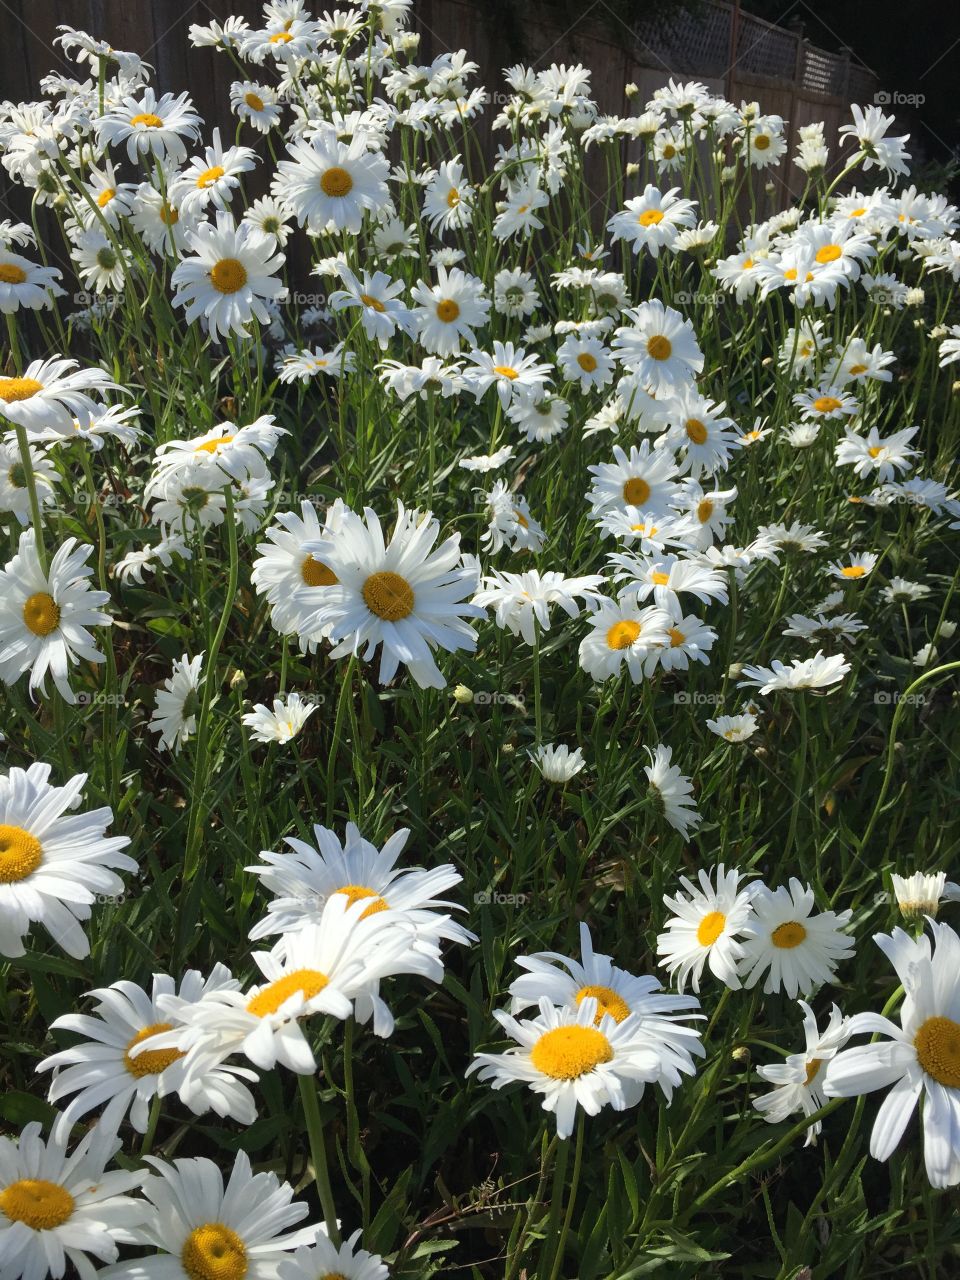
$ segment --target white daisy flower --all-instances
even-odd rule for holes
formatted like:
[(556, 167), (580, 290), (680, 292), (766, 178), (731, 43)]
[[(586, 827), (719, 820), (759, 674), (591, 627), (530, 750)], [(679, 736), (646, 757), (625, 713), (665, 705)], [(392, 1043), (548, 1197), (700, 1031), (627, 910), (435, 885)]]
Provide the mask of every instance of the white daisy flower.
[(203, 1157), (175, 1159), (172, 1163), (147, 1155), (146, 1160), (157, 1172), (143, 1179), (143, 1191), (149, 1203), (149, 1215), (138, 1232), (142, 1243), (156, 1251), (120, 1268), (118, 1275), (134, 1275), (146, 1280), (275, 1280), (279, 1263), (288, 1253), (314, 1239), (315, 1227), (288, 1230), (308, 1215), (308, 1204), (293, 1200), (294, 1188), (268, 1170), (253, 1174), (247, 1153), (239, 1151), (225, 1187), (222, 1173), (214, 1162)]
[(442, 233), (449, 229), (461, 229), (471, 224), (474, 194), (473, 188), (462, 179), (464, 171), (458, 156), (452, 160), (442, 162), (424, 194), (423, 213), (434, 233)]
[(415, 327), (414, 313), (400, 299), (405, 287), (402, 280), (393, 280), (383, 272), (377, 271), (372, 274), (364, 269), (362, 282), (344, 263), (339, 263), (337, 269), (345, 288), (332, 292), (327, 299), (330, 309), (335, 312), (349, 308), (359, 308), (362, 327), (367, 337), (378, 342), (381, 350), (386, 350), (390, 340), (398, 328), (405, 333), (411, 334)]
[(667, 515), (677, 491), (678, 467), (670, 451), (654, 449), (648, 440), (643, 440), (639, 446), (631, 446), (628, 454), (618, 445), (613, 446), (614, 462), (588, 466), (587, 470), (594, 476), (594, 482), (586, 497), (594, 514), (602, 513), (612, 508), (638, 508), (645, 512)]
[(581, 392), (585, 393), (608, 385), (613, 379), (614, 365), (606, 348), (597, 337), (581, 337), (571, 333), (558, 350), (558, 363), (566, 381), (579, 382)]
[(851, 668), (849, 662), (841, 655), (826, 656), (819, 650), (812, 658), (791, 660), (789, 666), (776, 659), (769, 668), (744, 664), (740, 673), (747, 678), (738, 681), (738, 687), (757, 687), (764, 695), (776, 690), (825, 689), (842, 681)]
[(874, 940), (894, 967), (905, 994), (900, 1011), (900, 1026), (883, 1016), (870, 1013), (855, 1014), (850, 1020), (850, 1034), (872, 1033), (885, 1039), (843, 1050), (830, 1064), (824, 1090), (828, 1097), (856, 1096), (879, 1089), (890, 1089), (878, 1112), (871, 1135), (870, 1153), (875, 1159), (887, 1160), (898, 1146), (922, 1094), (923, 1098), (923, 1145), (927, 1178), (935, 1188), (953, 1187), (960, 1183), (960, 939), (950, 926), (930, 921), (931, 936), (914, 939), (897, 927), (890, 935), (876, 934)]
[(578, 1107), (595, 1116), (606, 1104), (620, 1112), (638, 1104), (646, 1084), (660, 1079), (663, 1061), (656, 1042), (646, 1031), (640, 1016), (632, 1016), (619, 1023), (607, 1013), (597, 1025), (598, 1000), (588, 996), (575, 1008), (556, 1008), (547, 997), (541, 998), (537, 1017), (518, 1020), (499, 1010), (493, 1015), (517, 1045), (502, 1053), (477, 1053), (466, 1072), (476, 1072), (496, 1090), (514, 1083), (524, 1083), (543, 1098), (543, 1109), (556, 1115), (558, 1138), (565, 1139), (572, 1133)]
[(329, 628), (333, 658), (360, 653), (366, 661), (381, 647), (379, 679), (382, 684), (393, 679), (402, 661), (419, 687), (443, 688), (447, 684), (432, 655), (437, 648), (452, 652), (460, 649), (475, 650), (477, 639), (467, 620), (484, 616), (481, 609), (464, 599), (473, 588), (473, 574), (460, 563), (459, 534), (452, 535), (434, 550), (441, 526), (428, 512), (416, 523), (417, 513), (407, 513), (398, 502), (397, 523), (387, 544), (375, 512), (366, 508), (363, 519), (350, 511), (335, 536), (308, 543), (303, 548), (330, 568), (337, 580), (316, 603), (300, 590), (294, 600), (313, 609), (305, 624), (311, 629)]
[(431, 943), (448, 940), (464, 944), (474, 940), (473, 935), (450, 918), (449, 911), (462, 909), (438, 896), (462, 881), (462, 876), (451, 863), (430, 869), (395, 866), (411, 833), (405, 828), (392, 834), (380, 849), (363, 837), (354, 823), (347, 823), (343, 844), (333, 831), (316, 823), (313, 829), (316, 847), (291, 836), (284, 839), (289, 848), (280, 852), (260, 851), (261, 864), (247, 867), (274, 896), (265, 915), (249, 932), (254, 941), (277, 933), (286, 934), (308, 922), (320, 923), (324, 905), (334, 894), (345, 895), (351, 905), (364, 900), (367, 904), (361, 918), (392, 911)]
[(649, 795), (654, 799), (656, 807), (671, 827), (678, 831), (686, 841), (702, 820), (693, 798), (694, 792), (690, 779), (684, 776), (678, 766), (671, 764), (673, 749), (660, 743), (655, 749), (645, 748), (650, 758), (650, 765), (643, 767), (649, 783)]
[(34, 529), (30, 528), (20, 534), (17, 554), (0, 571), (0, 680), (11, 685), (25, 672), (30, 671), (29, 688), (32, 697), (35, 691), (46, 697), (46, 676), (49, 671), (60, 694), (67, 703), (77, 703), (68, 681), (69, 667), (81, 660), (97, 663), (105, 662), (104, 655), (96, 648), (89, 627), (112, 625), (112, 618), (99, 607), (110, 601), (108, 592), (91, 590), (88, 580), (94, 570), (85, 563), (94, 549), (70, 537), (56, 552), (45, 572), (37, 555)]
[(316, 708), (316, 702), (303, 698), (295, 691), (286, 696), (274, 699), (272, 710), (264, 704), (254, 704), (252, 711), (241, 716), (241, 722), (250, 729), (252, 738), (259, 743), (287, 743), (297, 736)]
[(503, 343), (494, 340), (492, 354), (484, 351), (470, 351), (466, 358), (476, 367), (464, 371), (464, 380), (479, 401), (491, 386), (495, 386), (503, 409), (508, 408), (515, 394), (522, 388), (541, 394), (552, 379), (550, 366), (537, 360), (536, 354), (527, 355), (523, 348), (514, 346), (512, 342)]
[(237, 226), (229, 213), (218, 212), (216, 226), (207, 222), (186, 235), (186, 239), (193, 256), (183, 258), (172, 274), (171, 283), (174, 287), (173, 305), (184, 307), (186, 321), (201, 317), (214, 340), (233, 332), (247, 336), (246, 327), (254, 317), (261, 325), (269, 325), (272, 317), (266, 303), (277, 301), (286, 295), (286, 287), (277, 275), (285, 259), (277, 250), (277, 241), (245, 222)]
[(430, 286), (421, 278), (411, 291), (411, 296), (419, 304), (413, 311), (417, 339), (427, 352), (443, 356), (452, 356), (459, 352), (462, 340), (475, 347), (477, 342), (474, 326), (480, 328), (486, 324), (491, 303), (484, 296), (483, 282), (455, 267), (449, 270), (437, 267), (437, 284)]
[(607, 228), (613, 238), (629, 241), (635, 253), (646, 247), (654, 258), (658, 257), (661, 248), (672, 249), (676, 245), (679, 229), (694, 226), (696, 202), (679, 198), (680, 188), (674, 187), (663, 193), (649, 183), (642, 194), (626, 201), (624, 210), (614, 215), (607, 223)]
[(722, 715), (715, 718), (706, 720), (706, 726), (713, 733), (731, 743), (739, 743), (748, 740), (757, 730), (759, 726), (757, 718), (754, 714), (748, 712), (734, 715)]
[(74, 419), (85, 414), (95, 415), (98, 406), (88, 393), (122, 389), (100, 369), (80, 369), (76, 360), (55, 357), (31, 362), (20, 376), (0, 378), (0, 417), (26, 428), (28, 435), (52, 427), (58, 427), (68, 432)]
[[(835, 1003), (832, 1007), (828, 1022), (823, 1031), (819, 1030), (815, 1013), (805, 1001), (798, 1000), (803, 1014), (804, 1052), (788, 1055), (784, 1062), (756, 1067), (760, 1077), (775, 1086), (770, 1092), (753, 1100), (752, 1105), (770, 1123), (780, 1123), (799, 1111), (809, 1117), (824, 1106), (827, 1100), (824, 1091), (830, 1063), (847, 1042), (851, 1033), (849, 1023)], [(808, 1128), (805, 1145), (814, 1144), (822, 1129), (822, 1122), (818, 1120)]]
[(679, 881), (687, 896), (664, 897), (664, 902), (674, 913), (657, 939), (658, 955), (664, 957), (660, 963), (676, 981), (681, 993), (691, 975), (693, 990), (699, 992), (703, 968), (708, 965), (712, 974), (734, 990), (741, 988), (737, 967), (743, 955), (743, 946), (738, 940), (751, 916), (751, 896), (755, 886), (739, 889), (742, 873), (735, 869), (726, 870), (721, 862), (716, 869), (716, 889), (707, 870), (698, 872), (699, 889), (682, 875)]
[(698, 346), (692, 325), (671, 307), (665, 307), (659, 300), (651, 300), (623, 313), (632, 325), (618, 328), (612, 344), (615, 356), (629, 371), (642, 377), (654, 395), (660, 396), (686, 384), (703, 369), (704, 358)]
[(856, 581), (868, 576), (876, 565), (879, 558), (875, 553), (867, 552), (845, 557), (843, 560), (830, 562), (824, 571), (832, 577), (849, 581)]
[(483, 578), (482, 586), (472, 601), (484, 608), (493, 608), (496, 625), (522, 637), (526, 644), (536, 644), (536, 623), (543, 631), (550, 630), (550, 607), (556, 603), (570, 618), (578, 617), (581, 607), (577, 602), (578, 595), (590, 603), (599, 598), (603, 575), (588, 575), (569, 579), (557, 571), (540, 572), (534, 569), (518, 574), (495, 570)]
[(231, 84), (230, 94), (231, 106), (239, 119), (248, 123), (260, 132), (266, 134), (281, 121), (281, 109), (277, 101), (276, 93), (271, 87), (255, 81), (236, 81)]
[(188, 1082), (185, 1067), (185, 1051), (174, 1047), (156, 1048), (156, 1036), (172, 1029), (157, 1005), (158, 996), (169, 995), (188, 1003), (198, 1000), (207, 990), (219, 988), (222, 966), (206, 983), (197, 971), (187, 970), (179, 984), (165, 974), (154, 975), (150, 994), (132, 982), (120, 981), (87, 994), (97, 1001), (92, 1015), (66, 1014), (51, 1022), (51, 1030), (70, 1031), (85, 1037), (83, 1042), (49, 1056), (36, 1065), (38, 1071), (56, 1070), (47, 1096), (53, 1103), (75, 1094), (63, 1114), (65, 1123), (74, 1123), (106, 1102), (100, 1123), (114, 1133), (129, 1110), (131, 1124), (139, 1134), (147, 1132), (151, 1099), (177, 1093), (196, 1115), (212, 1109), (218, 1114), (248, 1125), (258, 1117), (254, 1098), (239, 1078), (256, 1079), (255, 1074), (244, 1068), (221, 1066)]
[(78, 922), (88, 920), (98, 893), (114, 895), (123, 893), (123, 881), (113, 868), (136, 873), (137, 863), (121, 851), (130, 843), (129, 837), (104, 835), (114, 816), (109, 808), (76, 814), (87, 774), (75, 775), (63, 788), (49, 785), (51, 766), (37, 762), (25, 770), (15, 767), (0, 779), (0, 954), (11, 958), (25, 955), (23, 939), (33, 922), (42, 923), (49, 934), (68, 954), (79, 959), (89, 954), (89, 943)]
[(289, 159), (279, 161), (271, 188), (274, 195), (309, 231), (322, 233), (329, 225), (339, 231), (360, 232), (366, 213), (376, 217), (387, 206), (389, 199), (387, 184), (390, 164), (379, 151), (371, 150), (365, 133), (359, 130), (348, 143), (340, 142), (333, 126), (325, 125), (314, 133), (309, 141), (294, 141), (288, 148)]
[(579, 664), (596, 682), (620, 675), (625, 665), (633, 683), (638, 684), (645, 677), (644, 662), (653, 647), (670, 644), (669, 631), (673, 620), (665, 610), (655, 606), (642, 607), (627, 600), (612, 601), (601, 598), (588, 620), (591, 629), (579, 644)]
[(328, 1238), (325, 1226), (316, 1228), (316, 1236), (312, 1245), (298, 1248), (292, 1255), (281, 1260), (277, 1267), (277, 1280), (331, 1280), (338, 1277), (342, 1280), (388, 1280), (389, 1271), (379, 1256), (358, 1247), (362, 1231), (357, 1230), (337, 1248)]
[(891, 880), (898, 908), (905, 919), (915, 921), (928, 917), (936, 918), (941, 901), (960, 901), (960, 886), (953, 882), (947, 882), (945, 872), (926, 873), (916, 872), (906, 878), (891, 873)]
[(858, 476), (865, 478), (875, 476), (882, 483), (893, 481), (897, 475), (910, 469), (914, 465), (912, 459), (920, 456), (919, 451), (908, 446), (919, 428), (907, 428), (882, 438), (876, 426), (871, 428), (865, 437), (848, 429), (844, 438), (835, 445), (835, 454), (838, 465), (851, 465)]
[(532, 761), (546, 780), (555, 783), (566, 784), (585, 767), (582, 749), (578, 747), (571, 750), (566, 744), (540, 744), (530, 754)]
[(128, 1194), (144, 1182), (143, 1171), (107, 1170), (106, 1166), (123, 1145), (115, 1133), (98, 1126), (86, 1133), (68, 1156), (69, 1124), (56, 1123), (47, 1142), (43, 1141), (39, 1122), (26, 1124), (16, 1144), (8, 1136), (0, 1136), (0, 1271), (6, 1280), (44, 1280), (46, 1276), (63, 1277), (69, 1268), (82, 1280), (91, 1280), (97, 1270), (90, 1260), (111, 1264), (118, 1259), (118, 1243), (139, 1244), (138, 1228), (148, 1213), (143, 1201)]
[(758, 886), (751, 898), (753, 915), (744, 927), (743, 954), (737, 969), (747, 988), (753, 988), (765, 974), (764, 994), (783, 991), (792, 999), (809, 993), (821, 984), (833, 982), (839, 962), (850, 957), (855, 951), (855, 941), (842, 932), (853, 914), (850, 910), (838, 913), (832, 911), (816, 912), (813, 889), (792, 876), (788, 885), (772, 890), (763, 885)]
[(39, 266), (26, 258), (0, 246), (0, 313), (13, 314), (21, 307), (32, 310), (52, 307), (55, 297), (65, 296), (65, 292), (57, 282), (63, 277), (58, 269)]
[(458, 461), (458, 466), (467, 471), (483, 473), (488, 473), (500, 469), (513, 457), (514, 451), (513, 446), (508, 445), (502, 447), (491, 454), (470, 456), (462, 458)]
[(141, 157), (153, 157), (178, 167), (184, 162), (187, 153), (183, 138), (198, 138), (201, 118), (193, 109), (191, 101), (186, 92), (177, 96), (169, 92), (158, 99), (152, 88), (145, 87), (139, 97), (126, 95), (96, 119), (97, 140), (100, 146), (125, 145), (130, 162), (135, 165)]
[[(6, 440), (0, 439), (0, 514), (12, 514), (23, 527), (31, 522), (30, 498), (23, 458), (16, 438)], [(60, 478), (47, 453), (40, 448), (28, 444), (27, 448), (38, 499), (41, 508), (56, 501), (55, 485), (59, 484)]]
[(171, 675), (157, 693), (157, 704), (148, 725), (149, 731), (160, 733), (159, 746), (178, 755), (180, 749), (193, 735), (196, 730), (196, 717), (200, 707), (199, 688), (203, 653), (192, 659), (185, 653), (180, 660), (174, 660)]

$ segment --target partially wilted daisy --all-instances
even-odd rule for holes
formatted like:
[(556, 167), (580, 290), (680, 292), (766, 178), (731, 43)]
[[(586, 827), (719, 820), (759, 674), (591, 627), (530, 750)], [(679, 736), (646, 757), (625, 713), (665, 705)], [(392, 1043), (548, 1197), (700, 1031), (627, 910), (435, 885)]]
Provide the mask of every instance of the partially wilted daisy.
[(743, 713), (735, 715), (723, 715), (716, 718), (706, 720), (706, 725), (713, 733), (731, 743), (737, 743), (745, 741), (757, 731), (758, 723), (756, 716), (750, 713)]
[(764, 695), (776, 690), (796, 691), (826, 689), (841, 682), (850, 670), (850, 663), (841, 655), (825, 656), (819, 649), (813, 658), (805, 659), (794, 659), (787, 665), (775, 659), (769, 668), (744, 664), (740, 672), (746, 678), (738, 681), (738, 687), (757, 687)]
[(774, 890), (760, 884), (751, 896), (752, 915), (744, 927), (743, 954), (737, 969), (746, 987), (751, 988), (766, 974), (763, 993), (770, 994), (783, 990), (790, 998), (809, 994), (816, 986), (833, 981), (838, 963), (853, 954), (856, 942), (841, 931), (849, 922), (852, 912), (816, 911), (813, 889), (792, 876), (788, 887), (781, 886)]
[(108, 807), (77, 814), (87, 774), (78, 774), (61, 787), (50, 785), (51, 765), (36, 762), (26, 770), (14, 766), (5, 777), (0, 774), (0, 954), (14, 958), (25, 954), (23, 939), (33, 923), (41, 923), (57, 944), (70, 955), (80, 959), (89, 954), (89, 943), (79, 922), (89, 920), (97, 894), (114, 895), (123, 893), (123, 882), (116, 870), (137, 872), (137, 863), (121, 851), (131, 842), (127, 836), (105, 836), (114, 815)]
[(17, 554), (0, 571), (0, 680), (11, 685), (29, 669), (29, 689), (46, 697), (46, 677), (49, 671), (62, 698), (73, 705), (77, 700), (68, 683), (69, 668), (81, 660), (103, 664), (105, 657), (96, 647), (89, 627), (112, 625), (112, 618), (99, 607), (109, 602), (109, 592), (91, 590), (88, 580), (93, 571), (86, 562), (94, 548), (69, 538), (56, 552), (46, 572), (42, 567), (36, 549), (35, 533), (31, 527), (20, 534)]
[(960, 901), (960, 886), (953, 882), (947, 882), (945, 872), (924, 873), (916, 872), (906, 877), (891, 873), (891, 880), (897, 905), (904, 919), (914, 922), (922, 921), (925, 917), (936, 918), (941, 901)]
[(691, 976), (693, 990), (698, 993), (703, 969), (708, 964), (712, 974), (732, 989), (740, 989), (737, 967), (745, 951), (739, 939), (750, 917), (753, 885), (740, 889), (742, 873), (734, 868), (726, 870), (721, 862), (716, 869), (716, 888), (709, 872), (702, 868), (698, 874), (699, 888), (684, 876), (679, 877), (685, 895), (664, 896), (664, 903), (676, 914), (666, 922), (665, 931), (657, 936), (657, 947), (660, 963), (677, 982), (681, 993)]

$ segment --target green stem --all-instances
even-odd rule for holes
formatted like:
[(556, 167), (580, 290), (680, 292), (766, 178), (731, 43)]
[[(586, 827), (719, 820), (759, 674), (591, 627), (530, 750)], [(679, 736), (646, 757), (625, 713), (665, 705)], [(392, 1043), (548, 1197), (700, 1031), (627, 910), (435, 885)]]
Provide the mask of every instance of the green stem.
[(328, 1236), (335, 1247), (339, 1248), (341, 1241), (329, 1172), (315, 1079), (313, 1075), (299, 1075), (298, 1082), (314, 1172)]

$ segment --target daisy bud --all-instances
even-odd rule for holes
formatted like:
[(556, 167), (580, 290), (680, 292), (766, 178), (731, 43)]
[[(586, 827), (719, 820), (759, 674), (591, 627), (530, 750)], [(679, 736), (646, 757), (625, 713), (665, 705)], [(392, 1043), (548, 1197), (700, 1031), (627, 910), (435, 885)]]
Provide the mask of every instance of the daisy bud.
[[(941, 624), (939, 633), (942, 638), (948, 639), (952, 638), (956, 631), (957, 624), (946, 620)], [(960, 383), (954, 383), (954, 390), (960, 390)]]
[(764, 357), (761, 363), (763, 367), (768, 367), (773, 364), (773, 357), (769, 356)]
[(908, 306), (918, 306), (923, 305), (925, 298), (925, 294), (923, 289), (918, 287), (908, 289), (905, 298), (905, 304)]
[(456, 702), (465, 705), (474, 702), (474, 694), (472, 690), (463, 684), (458, 684), (453, 691), (453, 696)]
[(639, 172), (639, 165), (635, 163), (629, 163), (626, 167), (626, 175), (628, 178), (637, 176)]
[(228, 683), (230, 690), (242, 690), (247, 686), (248, 682), (246, 675), (241, 669), (237, 668), (230, 673)]
[(747, 1045), (737, 1046), (732, 1052), (731, 1055), (732, 1062), (739, 1067), (744, 1068), (750, 1065), (752, 1055)]
[(639, 88), (637, 84), (632, 81), (625, 86), (625, 96), (629, 99), (638, 96), (639, 92)]
[(960, 390), (960, 381), (954, 381), (951, 385), (951, 390), (953, 394), (957, 394)]
[(729, 679), (737, 679), (742, 674), (743, 664), (738, 662), (730, 663), (727, 674)]
[(734, 166), (725, 166), (721, 169), (720, 176), (721, 182), (728, 184), (730, 184), (735, 180), (736, 174), (736, 170)]
[(507, 755), (511, 755), (515, 753), (516, 747), (514, 743), (510, 742), (504, 742), (501, 747), (501, 753)]

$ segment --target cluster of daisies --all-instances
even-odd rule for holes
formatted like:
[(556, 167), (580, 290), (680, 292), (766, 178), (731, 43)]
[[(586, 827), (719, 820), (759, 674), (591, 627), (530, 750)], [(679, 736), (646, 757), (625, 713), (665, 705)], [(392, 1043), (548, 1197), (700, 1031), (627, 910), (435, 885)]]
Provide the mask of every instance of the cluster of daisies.
[[(438, 691), (509, 649), (535, 673), (536, 733), (528, 758), (544, 779), (564, 787), (602, 762), (541, 734), (539, 661), (567, 662), (587, 694), (648, 708), (660, 689), (674, 691), (673, 741), (644, 744), (646, 804), (675, 848), (705, 821), (687, 737), (695, 716), (732, 769), (790, 697), (818, 696), (853, 699), (862, 672), (875, 679), (876, 632), (904, 618), (904, 668), (934, 669), (956, 632), (938, 577), (918, 582), (924, 547), (960, 528), (960, 499), (915, 387), (938, 387), (960, 355), (960, 326), (947, 323), (960, 268), (957, 208), (910, 184), (906, 139), (878, 107), (854, 108), (833, 156), (821, 124), (800, 127), (793, 151), (788, 121), (673, 79), (623, 117), (600, 112), (585, 67), (509, 68), (488, 172), (477, 173), (468, 127), (489, 103), (463, 50), (420, 64), (407, 0), (370, 0), (315, 18), (301, 0), (273, 0), (255, 28), (240, 18), (189, 28), (192, 44), (233, 64), (234, 145), (204, 126), (187, 93), (157, 92), (145, 61), (68, 27), (57, 42), (80, 71), (46, 76), (40, 102), (0, 104), (0, 164), (62, 230), (64, 253), (49, 254), (32, 225), (0, 221), (0, 300), (11, 341), (0, 390), (0, 683), (19, 714), (75, 716), (97, 678), (141, 679), (129, 643), (143, 590), (156, 585), (184, 615), (221, 572), (227, 585), (219, 631), (177, 624), (184, 654), (151, 675), (149, 716), (130, 716), (143, 743), (209, 771), (200, 746), (214, 706), (227, 741), (277, 749), (310, 732), (353, 677)], [(455, 866), (401, 866), (406, 830), (377, 847), (349, 823), (342, 840), (325, 826), (244, 868), (272, 896), (237, 967), (155, 975), (149, 990), (125, 979), (88, 992), (89, 1009), (50, 1021), (59, 1046), (36, 1066), (59, 1115), (45, 1142), (36, 1123), (0, 1143), (0, 1273), (15, 1280), (95, 1274), (95, 1262), (133, 1280), (383, 1280), (389, 1269), (331, 1218), (313, 1227), (290, 1185), (238, 1155), (228, 1179), (211, 1159), (119, 1158), (125, 1125), (151, 1142), (162, 1106), (250, 1126), (262, 1073), (283, 1069), (313, 1084), (319, 1037), (349, 1019), (386, 1038), (396, 1030), (388, 986), (442, 982), (445, 945), (476, 942), (444, 895), (463, 880)], [(579, 959), (548, 951), (517, 957), (509, 1011), (494, 1014), (510, 1047), (478, 1052), (467, 1070), (495, 1088), (526, 1083), (568, 1138), (582, 1113), (637, 1106), (648, 1085), (668, 1102), (707, 1052), (698, 995), (707, 969), (726, 989), (800, 1000), (804, 1049), (757, 1071), (774, 1088), (752, 1104), (771, 1123), (801, 1113), (811, 1142), (832, 1099), (886, 1088), (870, 1147), (879, 1160), (895, 1151), (922, 1096), (925, 1170), (934, 1187), (960, 1184), (960, 938), (936, 913), (960, 892), (940, 874), (891, 879), (907, 927), (875, 936), (905, 992), (898, 1018), (811, 1007), (855, 950), (853, 911), (818, 908), (813, 887), (796, 878), (770, 887), (720, 863), (670, 895), (655, 953), (675, 992), (616, 965), (581, 925)], [(141, 871), (109, 808), (85, 808), (86, 774), (53, 780), (50, 763), (0, 775), (0, 956), (20, 961), (36, 924), (73, 960), (89, 958), (91, 910)], [(226, 706), (218, 653), (229, 626), (245, 627), (251, 600), (283, 674), (273, 701)], [(742, 224), (743, 190), (773, 208), (769, 171), (791, 163), (806, 176), (800, 204)], [(586, 164), (607, 165), (613, 202), (594, 223), (579, 213)], [(304, 307), (291, 275), (292, 238), (305, 241), (318, 291)], [(315, 658), (316, 687), (286, 689), (289, 649)], [(738, 651), (738, 608), (770, 620), (756, 651)], [(457, 682), (450, 714), (468, 716), (475, 692)], [(389, 468), (402, 441), (414, 459), (395, 484)], [(75, 281), (89, 305), (64, 311)]]

